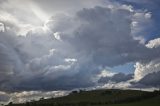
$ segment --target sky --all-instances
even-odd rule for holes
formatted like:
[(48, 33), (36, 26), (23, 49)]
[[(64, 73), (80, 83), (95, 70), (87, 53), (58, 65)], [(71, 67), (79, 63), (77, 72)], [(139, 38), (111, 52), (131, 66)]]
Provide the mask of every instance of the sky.
[(60, 96), (68, 94), (69, 91), (76, 89), (89, 89), (108, 88), (131, 89), (158, 89), (160, 86), (160, 42), (160, 20), (159, 22), (160, 15), (159, 11), (160, 7), (160, 0), (99, 0), (0, 0), (0, 103), (17, 102), (23, 102), (43, 97), (47, 98)]

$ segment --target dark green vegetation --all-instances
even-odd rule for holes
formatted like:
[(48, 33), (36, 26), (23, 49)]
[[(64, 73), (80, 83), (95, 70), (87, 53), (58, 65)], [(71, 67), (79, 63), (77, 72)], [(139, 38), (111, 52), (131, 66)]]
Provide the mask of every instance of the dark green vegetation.
[(23, 103), (25, 104), (13, 104), (11, 103), (6, 106), (160, 106), (160, 91), (148, 92), (144, 91), (132, 90), (115, 90), (111, 89), (113, 90), (100, 90), (88, 91), (84, 91), (80, 90), (78, 93), (78, 91), (74, 91), (67, 96), (56, 98), (47, 99), (43, 99), (43, 98), (38, 101)]

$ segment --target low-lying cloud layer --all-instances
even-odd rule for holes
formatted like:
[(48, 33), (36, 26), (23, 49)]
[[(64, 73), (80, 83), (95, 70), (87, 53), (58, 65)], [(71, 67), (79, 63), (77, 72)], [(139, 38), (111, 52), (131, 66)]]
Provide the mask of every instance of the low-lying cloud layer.
[[(92, 3), (88, 1), (86, 5), (81, 5), (85, 3), (80, 1), (80, 7), (77, 7), (75, 11), (65, 10), (66, 6), (62, 6), (64, 9), (55, 8), (56, 12), (53, 16), (50, 14), (52, 9), (48, 7), (48, 14), (52, 16), (45, 22), (43, 26), (38, 26), (36, 22), (32, 23), (38, 16), (42, 17), (40, 22), (48, 16), (44, 17), (44, 11), (40, 11), (50, 4), (40, 4), (44, 1), (37, 3), (30, 0), (28, 6), (33, 8), (31, 12), (26, 12), (32, 17), (22, 20), (20, 17), (22, 11), (29, 11), (25, 9), (16, 14), (8, 7), (12, 4), (15, 5), (15, 2), (7, 1), (2, 2), (2, 17), (0, 17), (1, 24), (0, 25), (0, 91), (7, 92), (39, 91), (43, 91), (64, 90), (69, 90), (77, 88), (81, 88), (94, 87), (102, 83), (108, 86), (111, 86), (110, 82), (115, 85), (120, 86), (134, 87), (139, 85), (143, 85), (146, 87), (156, 87), (160, 86), (158, 77), (159, 75), (159, 66), (160, 48), (159, 38), (157, 38), (148, 42), (145, 37), (146, 31), (153, 27), (152, 12), (135, 9), (131, 6), (120, 4), (116, 2), (102, 1)], [(127, 75), (122, 73), (115, 73), (110, 76), (99, 76), (103, 72), (108, 72), (104, 70), (108, 67), (113, 67), (126, 64), (131, 62), (135, 64), (135, 70), (134, 75), (132, 74)], [(1, 101), (5, 101), (9, 100), (10, 95), (2, 93), (0, 96), (4, 97)], [(62, 10), (69, 11), (63, 14)], [(17, 6), (15, 10), (22, 7)], [(49, 3), (55, 2), (60, 3), (56, 1), (48, 2)], [(67, 2), (67, 6), (72, 5)], [(18, 0), (14, 1), (21, 4)], [(5, 16), (7, 20), (3, 20)]]

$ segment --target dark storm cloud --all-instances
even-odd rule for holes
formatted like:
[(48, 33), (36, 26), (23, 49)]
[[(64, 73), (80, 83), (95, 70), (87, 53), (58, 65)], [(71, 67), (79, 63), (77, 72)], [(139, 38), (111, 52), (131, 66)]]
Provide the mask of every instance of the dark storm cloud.
[(81, 24), (79, 28), (78, 29), (74, 31), (74, 34), (72, 38), (68, 38), (66, 35), (62, 36), (63, 39), (64, 37), (64, 41), (67, 40), (71, 43), (73, 44), (78, 51), (85, 52), (86, 54), (91, 56), (92, 60), (93, 61), (97, 64), (105, 66), (114, 66), (127, 63), (141, 60), (145, 61), (149, 61), (155, 58), (160, 55), (156, 52), (160, 50), (153, 50), (146, 48), (146, 47), (135, 40), (133, 40), (133, 36), (131, 36), (131, 27), (130, 27), (132, 20), (131, 21), (132, 17), (133, 14), (128, 10), (121, 9), (113, 10), (108, 8), (98, 7), (94, 7), (96, 8), (88, 9), (82, 9), (84, 10), (78, 12), (77, 15), (79, 21), (80, 19)]
[(35, 78), (29, 79), (20, 83), (18, 86), (13, 85), (13, 88), (17, 90), (18, 91), (23, 91), (23, 90), (27, 91), (36, 90), (34, 91), (38, 90), (45, 91), (62, 90), (71, 90), (77, 88), (85, 88), (90, 87), (95, 85), (92, 80), (91, 80), (89, 75), (85, 75), (81, 73), (79, 73), (72, 76), (66, 76), (68, 75), (61, 76), (53, 80), (48, 78), (49, 79), (44, 78), (43, 76), (41, 77), (36, 76)]
[[(96, 75), (101, 71), (102, 71), (99, 67), (105, 68), (124, 64), (129, 62), (133, 62), (140, 61), (147, 62), (160, 56), (158, 48), (148, 48), (137, 40), (135, 40), (131, 33), (132, 31), (131, 24), (135, 13), (126, 8), (118, 7), (113, 8), (97, 6), (93, 8), (85, 8), (79, 11), (75, 14), (69, 16), (65, 15), (57, 16), (59, 18), (52, 17), (46, 25), (48, 27), (46, 31), (42, 28), (38, 28), (27, 33), (26, 36), (19, 36), (13, 35), (14, 40), (9, 36), (13, 34), (9, 32), (4, 32), (0, 33), (0, 54), (2, 73), (1, 75), (6, 77), (1, 77), (1, 83), (0, 90), (5, 91), (41, 90), (74, 89), (74, 88), (87, 87), (93, 86), (96, 82), (95, 83)], [(130, 79), (131, 75), (127, 76), (123, 74), (115, 74), (111, 80), (118, 82), (126, 81)]]
[(156, 72), (150, 73), (142, 78), (138, 83), (139, 83), (146, 86), (159, 87), (160, 85), (160, 71)]
[(98, 81), (100, 83), (108, 83), (109, 81), (119, 83), (119, 82), (123, 82), (133, 79), (133, 74), (127, 74), (127, 75), (123, 73), (118, 73), (110, 77), (109, 76), (100, 78)]
[(13, 32), (3, 33), (5, 32), (0, 32), (0, 80), (1, 84), (0, 89), (3, 90), (8, 88), (9, 87), (5, 84), (8, 83), (14, 83), (21, 79), (21, 78), (16, 79), (17, 75), (18, 77), (17, 73), (19, 73), (23, 72), (23, 68), (24, 66), (16, 51), (14, 47), (16, 41), (16, 37)]

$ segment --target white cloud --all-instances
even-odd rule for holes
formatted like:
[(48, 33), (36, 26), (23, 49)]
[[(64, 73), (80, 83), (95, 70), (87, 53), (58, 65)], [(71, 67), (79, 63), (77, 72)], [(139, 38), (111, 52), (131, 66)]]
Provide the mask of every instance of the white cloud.
[(103, 70), (99, 73), (101, 74), (98, 74), (98, 76), (99, 78), (104, 77), (111, 77), (115, 74), (117, 74), (111, 71)]
[(28, 101), (37, 100), (41, 99), (39, 98), (43, 98), (45, 99), (53, 97), (53, 98), (58, 97), (64, 96), (69, 94), (69, 91), (47, 91), (49, 92), (45, 91), (47, 92), (37, 91), (23, 91), (21, 92), (16, 92), (10, 93), (4, 92), (0, 92), (0, 103), (6, 104), (10, 102), (19, 103), (24, 103)]
[(59, 32), (55, 32), (54, 35), (55, 39), (59, 40), (60, 42), (61, 40), (60, 33)]
[(155, 38), (157, 39), (150, 40), (146, 45), (146, 47), (151, 48), (155, 48), (160, 47), (160, 38)]
[(138, 62), (135, 64), (135, 71), (134, 73), (135, 77), (134, 75), (135, 80), (139, 80), (142, 79), (142, 78), (150, 73), (156, 72), (160, 71), (160, 60), (158, 59), (154, 60), (152, 60), (152, 61), (148, 63), (144, 63)]
[(105, 84), (102, 86), (100, 86), (100, 88), (111, 89), (126, 89), (130, 87), (132, 85), (128, 82), (122, 82), (118, 83), (112, 82), (108, 82), (110, 83)]
[(15, 103), (22, 103), (33, 100), (38, 100), (43, 97), (44, 98), (58, 97), (67, 95), (69, 93), (66, 91), (52, 91), (48, 92), (36, 91), (25, 91), (21, 92), (17, 92), (9, 94), (11, 95), (11, 97), (10, 101), (13, 101)]

